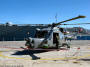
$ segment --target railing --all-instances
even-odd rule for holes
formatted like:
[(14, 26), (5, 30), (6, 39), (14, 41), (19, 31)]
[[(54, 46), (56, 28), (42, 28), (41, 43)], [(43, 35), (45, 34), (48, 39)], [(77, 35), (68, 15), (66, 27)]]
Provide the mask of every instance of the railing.
[[(49, 24), (10, 24), (12, 25), (8, 24), (11, 26), (47, 26)], [(0, 26), (6, 26), (6, 24), (0, 24)]]

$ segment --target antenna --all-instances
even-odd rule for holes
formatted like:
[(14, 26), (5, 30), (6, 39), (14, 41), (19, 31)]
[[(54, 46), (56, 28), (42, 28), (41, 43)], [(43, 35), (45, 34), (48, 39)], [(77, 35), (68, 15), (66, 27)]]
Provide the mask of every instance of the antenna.
[(57, 14), (56, 12), (55, 19), (56, 24), (57, 22)]

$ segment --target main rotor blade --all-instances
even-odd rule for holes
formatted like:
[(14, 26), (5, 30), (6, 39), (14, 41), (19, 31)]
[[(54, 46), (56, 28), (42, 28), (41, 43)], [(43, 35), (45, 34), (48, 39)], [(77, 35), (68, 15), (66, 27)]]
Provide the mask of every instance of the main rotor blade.
[(77, 24), (60, 24), (63, 25), (81, 25), (86, 24), (90, 24), (90, 23), (79, 23)]
[(75, 20), (81, 18), (85, 18), (85, 16), (82, 16), (80, 15), (74, 18), (63, 21), (56, 23), (55, 22), (55, 26), (60, 25), (62, 25), (60, 24), (68, 21), (70, 21)]

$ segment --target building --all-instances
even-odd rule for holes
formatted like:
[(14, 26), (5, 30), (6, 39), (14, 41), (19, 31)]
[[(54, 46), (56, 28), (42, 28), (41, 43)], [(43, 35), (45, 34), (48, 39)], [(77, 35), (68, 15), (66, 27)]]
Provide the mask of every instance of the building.
[(33, 37), (35, 33), (37, 27), (38, 28), (44, 28), (47, 26), (44, 24), (13, 24), (8, 23), (4, 24), (0, 24), (0, 41), (19, 41), (23, 40), (28, 37)]

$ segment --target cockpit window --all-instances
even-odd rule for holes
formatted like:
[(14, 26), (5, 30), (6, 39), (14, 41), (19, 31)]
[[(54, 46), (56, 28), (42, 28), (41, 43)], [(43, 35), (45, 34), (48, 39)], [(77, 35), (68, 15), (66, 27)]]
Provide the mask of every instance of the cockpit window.
[(62, 29), (61, 27), (60, 30), (63, 34), (64, 30), (63, 27)]
[(36, 31), (35, 38), (45, 38), (48, 32), (46, 31)]

